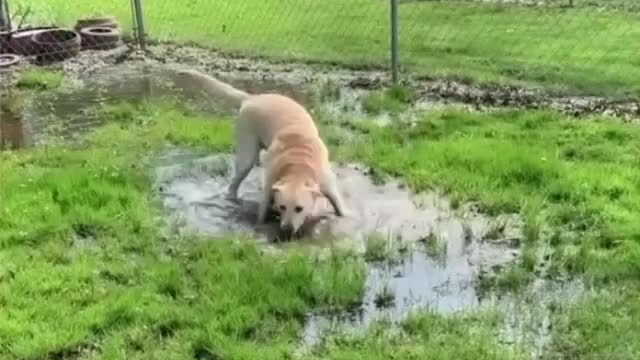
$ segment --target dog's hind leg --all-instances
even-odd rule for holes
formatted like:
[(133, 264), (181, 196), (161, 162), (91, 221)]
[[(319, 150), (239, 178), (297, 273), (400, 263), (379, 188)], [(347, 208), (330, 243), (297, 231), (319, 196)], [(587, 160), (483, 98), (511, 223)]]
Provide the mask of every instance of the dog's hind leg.
[(227, 199), (233, 200), (237, 200), (239, 187), (243, 181), (248, 175), (258, 160), (260, 148), (260, 143), (255, 134), (249, 131), (244, 131), (240, 128), (237, 128), (235, 138), (236, 142), (235, 161), (235, 172), (227, 192)]

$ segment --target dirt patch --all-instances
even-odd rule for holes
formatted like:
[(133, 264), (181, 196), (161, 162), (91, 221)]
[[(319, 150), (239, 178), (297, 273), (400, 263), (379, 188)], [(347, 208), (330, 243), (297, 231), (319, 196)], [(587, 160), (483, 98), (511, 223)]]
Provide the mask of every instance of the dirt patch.
[(557, 97), (546, 95), (539, 91), (507, 86), (499, 86), (483, 87), (468, 85), (453, 81), (422, 81), (417, 89), (422, 100), (427, 99), (433, 101), (452, 101), (471, 105), (475, 108), (481, 110), (487, 108), (510, 107), (532, 109), (552, 109), (572, 116), (603, 115), (621, 118), (627, 121), (637, 122), (640, 115), (640, 103), (636, 100), (614, 100), (598, 97), (579, 97), (575, 96)]
[[(258, 84), (266, 80), (292, 84), (298, 87), (315, 83), (330, 82), (341, 88), (373, 90), (389, 84), (388, 70), (353, 70), (335, 67), (294, 63), (272, 63), (264, 60), (235, 57), (215, 51), (195, 48), (162, 45), (152, 47), (146, 59), (171, 66), (183, 67), (188, 66), (224, 77), (235, 79), (243, 79), (248, 84)], [(613, 100), (601, 97), (561, 96), (548, 95), (541, 91), (510, 86), (481, 86), (450, 80), (441, 80), (409, 75), (405, 79), (404, 83), (415, 90), (419, 97), (418, 102), (431, 104), (456, 103), (466, 104), (478, 109), (501, 107), (522, 107), (532, 109), (553, 109), (573, 116), (594, 115), (607, 115), (635, 121), (640, 117), (640, 103), (637, 99), (621, 100)]]
[[(570, 0), (448, 0), (449, 2), (466, 3), (471, 3), (511, 7), (517, 6), (528, 7), (570, 8), (592, 8), (600, 10), (616, 10), (634, 12), (640, 11), (640, 5), (628, 0), (592, 0), (586, 1), (582, 0), (578, 1)], [(405, 4), (425, 2), (439, 2), (442, 0), (399, 0), (400, 4)]]
[[(146, 78), (146, 82), (166, 81), (166, 75), (180, 68), (195, 68), (218, 76), (250, 92), (259, 92), (276, 89), (280, 92), (291, 96), (304, 103), (309, 99), (310, 90), (328, 82), (339, 89), (348, 89), (353, 94), (359, 91), (369, 91), (390, 84), (387, 69), (370, 69), (358, 70), (315, 64), (272, 62), (261, 59), (241, 57), (213, 50), (173, 45), (155, 45), (149, 47), (148, 52), (144, 53), (124, 47), (107, 52), (84, 51), (80, 56), (53, 66), (54, 69), (63, 70), (71, 80), (72, 87), (87, 94), (91, 83), (101, 78), (103, 86), (108, 79), (114, 84), (118, 81), (128, 88), (129, 97), (135, 93), (138, 97), (150, 95), (142, 86), (135, 90), (132, 84), (141, 82), (135, 79)], [(606, 115), (636, 122), (640, 119), (640, 103), (637, 99), (615, 100), (600, 97), (552, 96), (541, 91), (510, 86), (480, 86), (454, 81), (406, 75), (403, 82), (417, 93), (420, 106), (437, 106), (451, 103), (464, 104), (477, 109), (488, 109), (504, 107), (519, 107), (531, 109), (553, 109), (573, 116), (594, 115)], [(15, 84), (16, 71), (5, 71), (0, 77), (4, 86)], [(112, 91), (107, 86), (100, 94), (107, 96)]]

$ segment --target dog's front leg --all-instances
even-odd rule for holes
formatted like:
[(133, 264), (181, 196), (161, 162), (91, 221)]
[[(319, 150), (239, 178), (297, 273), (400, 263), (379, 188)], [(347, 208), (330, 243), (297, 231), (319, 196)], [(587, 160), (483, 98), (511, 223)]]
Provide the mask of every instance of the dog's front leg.
[(348, 215), (349, 211), (346, 207), (337, 184), (337, 178), (334, 172), (329, 168), (324, 168), (321, 186), (321, 191), (331, 204), (337, 216), (343, 217)]
[(228, 188), (226, 198), (235, 201), (238, 199), (238, 191), (241, 184), (248, 175), (258, 160), (259, 154), (259, 142), (249, 136), (244, 138), (240, 135), (237, 135), (238, 139), (236, 145), (235, 173)]
[(261, 200), (258, 207), (258, 213), (257, 220), (258, 224), (265, 224), (266, 218), (271, 202), (273, 181), (271, 175), (268, 170), (265, 170)]

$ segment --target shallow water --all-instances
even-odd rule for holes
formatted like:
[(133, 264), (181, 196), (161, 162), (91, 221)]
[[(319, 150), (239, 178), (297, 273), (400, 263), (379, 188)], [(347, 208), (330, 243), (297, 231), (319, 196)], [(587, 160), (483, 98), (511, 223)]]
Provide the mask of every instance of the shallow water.
[[(13, 89), (2, 90), (1, 98), (5, 101), (19, 103), (16, 111), (0, 113), (0, 135), (4, 141), (4, 148), (28, 147), (52, 142), (58, 139), (68, 140), (80, 136), (104, 123), (95, 110), (101, 105), (125, 102), (136, 102), (167, 97), (181, 100), (188, 106), (204, 114), (233, 114), (236, 109), (230, 109), (223, 104), (207, 98), (186, 84), (176, 81), (175, 72), (185, 66), (140, 62), (132, 62), (100, 67), (88, 75), (84, 74), (66, 77), (59, 89), (37, 92), (24, 92)], [(276, 92), (290, 97), (311, 109), (318, 104), (316, 100), (320, 96), (323, 78), (312, 81), (308, 81), (295, 74), (288, 76), (284, 73), (276, 75), (267, 75), (249, 71), (235, 71), (209, 72), (216, 77), (250, 93), (261, 93)], [(366, 94), (366, 90), (343, 87), (329, 98), (322, 102), (322, 111), (335, 114), (348, 114), (354, 117), (362, 115), (361, 97)], [(375, 118), (385, 123), (389, 121), (389, 116), (382, 114)], [(20, 128), (19, 132), (12, 129)]]
[[(60, 88), (49, 91), (27, 93), (8, 90), (2, 93), (3, 102), (20, 102), (20, 106), (13, 112), (0, 111), (0, 136), (2, 148), (13, 148), (28, 147), (49, 142), (56, 138), (70, 139), (104, 124), (95, 111), (99, 105), (163, 98), (168, 97), (180, 99), (204, 113), (228, 113), (232, 110), (223, 109), (204, 97), (192, 92), (188, 88), (178, 88), (174, 83), (175, 67), (160, 66), (156, 64), (150, 65), (141, 63), (129, 64), (125, 63), (102, 68), (89, 76), (83, 76), (67, 79)], [(222, 79), (250, 92), (267, 92), (276, 91), (290, 96), (304, 104), (310, 104), (311, 91), (302, 89), (289, 83), (266, 79), (256, 82), (254, 78), (240, 75), (233, 77), (223, 76)]]
[[(345, 201), (355, 214), (349, 218), (334, 217), (327, 203), (324, 208), (324, 219), (308, 230), (307, 236), (296, 242), (320, 247), (334, 245), (347, 246), (366, 255), (368, 244), (375, 237), (383, 236), (389, 246), (397, 246), (405, 255), (369, 263), (365, 294), (361, 308), (354, 312), (328, 316), (318, 314), (310, 315), (303, 337), (305, 343), (315, 343), (326, 330), (338, 324), (364, 329), (372, 322), (383, 317), (395, 321), (400, 320), (415, 308), (427, 308), (446, 313), (477, 307), (483, 301), (475, 283), (479, 272), (501, 267), (517, 258), (519, 250), (505, 246), (505, 239), (520, 235), (516, 224), (509, 225), (510, 218), (503, 220), (507, 223), (504, 239), (482, 240), (493, 224), (492, 220), (470, 211), (452, 211), (447, 200), (435, 194), (414, 195), (403, 185), (394, 181), (379, 185), (373, 183), (363, 167), (355, 165), (334, 166)], [(271, 246), (277, 238), (277, 221), (258, 228), (254, 225), (261, 185), (261, 168), (255, 168), (242, 185), (240, 191), (241, 203), (237, 204), (223, 199), (232, 173), (232, 157), (228, 155), (201, 155), (178, 149), (170, 149), (161, 159), (156, 171), (157, 187), (167, 211), (172, 231), (213, 236), (240, 234), (260, 237), (265, 245)], [(388, 305), (380, 308), (379, 297), (385, 291), (392, 299)], [(436, 251), (431, 251), (423, 243), (435, 240), (437, 245)]]

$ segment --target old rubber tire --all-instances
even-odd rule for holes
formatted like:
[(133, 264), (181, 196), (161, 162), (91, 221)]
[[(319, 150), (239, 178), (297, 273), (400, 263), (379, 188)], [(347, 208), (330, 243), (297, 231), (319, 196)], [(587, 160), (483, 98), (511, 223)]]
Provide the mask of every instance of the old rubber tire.
[(11, 37), (12, 33), (9, 31), (0, 31), (0, 53), (9, 52), (11, 51), (10, 44)]
[(38, 47), (40, 51), (38, 55), (38, 60), (49, 61), (53, 61), (64, 60), (72, 57), (78, 55), (81, 49), (81, 40), (79, 34), (72, 30), (58, 28), (43, 31), (38, 33), (33, 36), (33, 41)]
[(107, 17), (103, 18), (93, 18), (79, 19), (76, 23), (74, 30), (78, 32), (85, 28), (90, 27), (108, 27), (114, 29), (119, 29), (119, 23), (115, 19)]
[(24, 56), (30, 56), (39, 54), (40, 50), (38, 45), (34, 43), (33, 39), (34, 35), (43, 31), (52, 29), (55, 27), (47, 26), (41, 27), (29, 27), (21, 29), (12, 33), (9, 40), (8, 48), (8, 52), (18, 54)]
[(119, 44), (121, 35), (119, 30), (112, 28), (99, 26), (101, 27), (87, 27), (82, 29), (80, 33), (83, 49), (92, 50), (104, 50), (116, 48)]
[(0, 68), (7, 68), (16, 65), (20, 63), (21, 58), (19, 55), (13, 54), (0, 54)]

